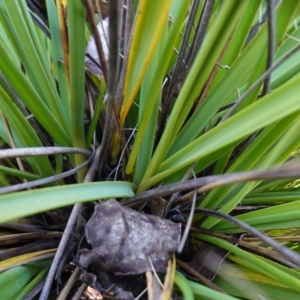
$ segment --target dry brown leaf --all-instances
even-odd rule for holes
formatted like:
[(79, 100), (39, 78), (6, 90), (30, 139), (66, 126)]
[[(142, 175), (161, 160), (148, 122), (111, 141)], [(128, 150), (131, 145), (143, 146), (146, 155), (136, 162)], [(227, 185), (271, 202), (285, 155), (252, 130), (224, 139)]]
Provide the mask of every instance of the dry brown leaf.
[(156, 272), (165, 272), (167, 263), (171, 255), (177, 250), (180, 240), (181, 234), (181, 224), (176, 224), (169, 220), (162, 219), (154, 216), (144, 214), (120, 205), (116, 200), (111, 199), (96, 205), (94, 214), (86, 225), (85, 231), (87, 241), (91, 246), (91, 250), (87, 249), (80, 249), (77, 263), (84, 268), (92, 265), (102, 271), (116, 272), (124, 275), (131, 274), (140, 274), (152, 270), (149, 260), (149, 256)]

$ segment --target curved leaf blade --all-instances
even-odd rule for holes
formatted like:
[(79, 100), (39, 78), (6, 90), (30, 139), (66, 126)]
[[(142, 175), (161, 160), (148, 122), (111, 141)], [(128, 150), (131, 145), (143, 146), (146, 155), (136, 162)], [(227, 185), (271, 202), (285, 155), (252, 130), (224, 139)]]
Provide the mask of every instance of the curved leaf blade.
[(106, 182), (86, 183), (40, 189), (36, 190), (26, 191), (4, 195), (0, 197), (0, 218), (1, 222), (6, 222), (15, 219), (34, 214), (81, 202), (86, 202), (94, 200), (110, 198), (117, 198), (130, 197), (134, 195), (133, 184), (122, 182)]

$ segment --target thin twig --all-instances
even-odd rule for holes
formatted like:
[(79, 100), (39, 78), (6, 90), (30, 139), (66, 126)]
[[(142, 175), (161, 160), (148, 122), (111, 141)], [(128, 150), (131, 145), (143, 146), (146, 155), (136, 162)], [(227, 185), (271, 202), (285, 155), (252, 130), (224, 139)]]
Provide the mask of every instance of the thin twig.
[(138, 300), (147, 292), (148, 288), (147, 287), (133, 300)]
[[(173, 205), (177, 199), (179, 192), (175, 193), (174, 193), (171, 198), (168, 202), (166, 207), (164, 211), (163, 217), (166, 217)], [(190, 176), (191, 172), (195, 173), (194, 172), (193, 170), (197, 163), (198, 162), (196, 162), (192, 164), (192, 165), (185, 174), (182, 181), (186, 181)]]
[[(287, 178), (296, 178), (300, 176), (300, 165), (298, 164), (291, 167), (284, 165), (276, 170), (257, 171), (253, 171), (238, 173), (234, 173), (238, 176), (233, 175), (233, 177), (227, 177), (226, 179), (226, 173), (223, 179), (213, 181), (197, 189), (197, 193), (199, 194), (212, 189), (222, 186), (239, 182), (245, 182), (259, 180), (265, 180)], [(193, 196), (191, 191), (190, 193), (183, 196), (178, 199), (180, 201), (184, 201), (189, 199)], [(232, 174), (227, 174), (228, 176)], [(287, 171), (290, 170), (290, 174), (289, 171)]]
[(49, 155), (62, 154), (81, 154), (90, 157), (92, 153), (91, 151), (85, 149), (70, 147), (31, 147), (27, 148), (23, 148), (7, 149), (0, 150), (0, 159), (10, 158), (14, 157), (35, 156)]
[(112, 96), (115, 97), (118, 82), (119, 72), (119, 63), (120, 59), (119, 55), (120, 51), (120, 41), (121, 33), (120, 35), (121, 21), (121, 17), (122, 5), (121, 0), (110, 0), (109, 7), (109, 20), (110, 18), (109, 27), (109, 62), (108, 77), (107, 88), (108, 96)]
[[(267, 66), (266, 68), (267, 70), (271, 68), (274, 60), (275, 55), (276, 39), (275, 41), (276, 35), (275, 12), (275, 5), (274, 0), (268, 0), (267, 3), (268, 26), (268, 53)], [(266, 95), (269, 91), (270, 82), (271, 78), (271, 74), (265, 79), (262, 94), (262, 95)]]
[(241, 221), (234, 217), (227, 214), (221, 212), (208, 209), (200, 208), (196, 208), (195, 212), (209, 216), (216, 217), (234, 224), (243, 229), (252, 235), (258, 238), (266, 244), (270, 246), (277, 251), (287, 258), (289, 260), (294, 263), (298, 266), (300, 266), (300, 255), (297, 253), (283, 246), (278, 243), (273, 239), (270, 237), (259, 231), (253, 227)]
[(125, 154), (126, 149), (128, 149), (129, 144), (131, 141), (137, 129), (138, 124), (133, 130), (128, 139), (125, 145), (125, 146), (122, 151), (119, 159), (118, 164), (116, 168), (114, 180), (115, 182), (117, 179), (118, 171), (120, 166), (122, 165), (121, 162)]
[(191, 33), (194, 28), (194, 24), (200, 2), (199, 0), (195, 0), (192, 4), (190, 10), (188, 19), (185, 31), (183, 37), (181, 45), (176, 63), (171, 79), (169, 86), (168, 94), (167, 94), (169, 99), (174, 89), (174, 88), (177, 84), (181, 74), (183, 76), (186, 74), (187, 70), (187, 64), (185, 60), (189, 47), (189, 41), (191, 34)]
[(149, 261), (152, 271), (154, 275), (154, 276), (156, 279), (160, 287), (163, 289), (163, 285), (153, 265), (151, 258), (151, 256), (148, 256)]
[(0, 195), (18, 191), (35, 187), (51, 183), (75, 174), (80, 170), (88, 165), (93, 158), (92, 154), (85, 162), (78, 166), (72, 169), (67, 171), (60, 174), (55, 175), (40, 179), (28, 182), (26, 182), (9, 186), (7, 186), (0, 188)]
[[(70, 258), (71, 252), (72, 254), (76, 246), (74, 242), (75, 234), (72, 235), (71, 235), (67, 245), (66, 250), (63, 255), (61, 259), (57, 268), (56, 274), (54, 280), (55, 280), (59, 281), (61, 277), (61, 274), (66, 264), (67, 259)], [(77, 233), (76, 229), (75, 230)]]
[(238, 101), (236, 101), (234, 105), (222, 119), (219, 123), (220, 124), (226, 120), (231, 116), (234, 114), (237, 109), (247, 98), (269, 75), (279, 66), (284, 62), (291, 56), (300, 49), (300, 44), (299, 44), (293, 48), (288, 52), (284, 55), (266, 71), (242, 96)]
[(35, 299), (35, 296), (41, 291), (45, 281), (45, 278), (35, 286), (23, 299), (24, 300), (30, 300)]
[[(101, 8), (99, 4), (99, 1), (94, 1), (95, 6), (96, 10), (97, 13), (100, 20), (101, 27), (103, 34), (104, 39), (107, 45), (109, 44), (107, 34), (105, 29), (104, 28), (103, 20), (102, 17), (101, 12)], [(106, 8), (106, 11), (103, 13), (108, 13)]]
[(224, 293), (220, 288), (205, 277), (196, 271), (191, 267), (187, 264), (176, 258), (176, 264), (177, 264), (183, 269), (189, 273), (194, 277), (198, 279), (199, 281), (203, 283), (210, 288), (219, 292)]
[(180, 78), (184, 77), (187, 71), (187, 67), (186, 64), (185, 59), (189, 45), (188, 44), (191, 33), (194, 26), (194, 23), (200, 1), (196, 0), (192, 4), (190, 10), (186, 27), (183, 37), (180, 49), (174, 70), (173, 69), (172, 74), (168, 89), (166, 98), (164, 102), (163, 109), (159, 116), (157, 128), (158, 128), (156, 138), (156, 144), (157, 144), (162, 135), (165, 124), (168, 116), (172, 101), (172, 97), (175, 88), (179, 82)]
[(133, 0), (127, 0), (126, 18), (125, 25), (124, 43), (124, 50), (127, 49), (128, 49), (130, 43), (130, 39), (133, 22)]
[(11, 229), (15, 231), (23, 232), (44, 233), (48, 232), (49, 229), (47, 230), (42, 229), (40, 226), (33, 225), (27, 224), (15, 223), (9, 222), (5, 222), (0, 224), (0, 227), (3, 228), (7, 229)]
[[(211, 231), (203, 228), (199, 228), (191, 227), (191, 231), (201, 233), (220, 238), (229, 242), (235, 245), (237, 244), (238, 245), (251, 251), (270, 258), (273, 260), (278, 262), (290, 268), (296, 269), (300, 268), (296, 265), (285, 259), (283, 255), (282, 255), (276, 251), (252, 244), (243, 240), (241, 240), (233, 236), (230, 236), (223, 234)], [(260, 239), (256, 238), (255, 239), (259, 241)], [(271, 238), (274, 239), (274, 237)]]
[(48, 274), (41, 294), (39, 300), (44, 300), (48, 299), (48, 296), (58, 267), (60, 263), (60, 261), (63, 256), (71, 234), (73, 233), (73, 228), (74, 228), (77, 221), (78, 217), (81, 212), (83, 208), (83, 204), (79, 203), (79, 204), (74, 205), (72, 212), (69, 219), (65, 230), (54, 258)]
[(179, 246), (178, 247), (177, 251), (178, 253), (182, 253), (184, 247), (189, 234), (190, 228), (192, 224), (194, 215), (195, 208), (196, 204), (197, 194), (196, 189), (193, 193), (192, 205), (190, 211), (190, 213), (188, 219), (183, 235)]
[(111, 0), (109, 3), (109, 66), (108, 70), (107, 93), (107, 108), (105, 121), (102, 142), (102, 146), (100, 163), (98, 172), (101, 173), (102, 167), (108, 156), (108, 152), (110, 148), (113, 135), (116, 127), (119, 127), (114, 124), (119, 124), (118, 115), (118, 110), (116, 102), (116, 94), (118, 82), (119, 74), (119, 64), (120, 42), (120, 26), (121, 12), (122, 6), (119, 0)]
[[(273, 236), (272, 238), (278, 241), (289, 242), (300, 242), (300, 236)], [(258, 238), (254, 237), (243, 237), (242, 240), (245, 241), (249, 242), (253, 241), (255, 242), (259, 240)]]
[(57, 300), (62, 300), (66, 299), (69, 293), (77, 279), (79, 274), (80, 268), (78, 267), (76, 267), (72, 274), (67, 283), (57, 298)]
[[(83, 204), (79, 203), (74, 205), (72, 212), (70, 216), (64, 232), (59, 245), (48, 274), (41, 294), (39, 300), (44, 300), (48, 299), (48, 297), (57, 269), (62, 258), (65, 252), (69, 240), (77, 221), (80, 214), (83, 208)], [(98, 147), (95, 154), (93, 161), (86, 175), (84, 182), (91, 182), (93, 179), (99, 164), (100, 155), (101, 147)]]
[(189, 66), (190, 68), (194, 61), (196, 56), (200, 50), (204, 39), (213, 10), (215, 0), (206, 0), (201, 14), (201, 17), (196, 30), (196, 36), (191, 47), (191, 52), (188, 61), (188, 68)]
[[(0, 236), (0, 244), (3, 245), (15, 243), (20, 243), (21, 240), (36, 240), (36, 239), (40, 240), (57, 238), (61, 238), (62, 234), (61, 232), (57, 231), (50, 231), (46, 232), (38, 232), (20, 233), (16, 233)], [(0, 257), (4, 250), (3, 249), (1, 253), (0, 251)]]
[(24, 245), (19, 247), (3, 250), (0, 253), (0, 261), (2, 261), (15, 257), (28, 253), (31, 253), (44, 250), (52, 249), (57, 247), (59, 243), (58, 239), (51, 240), (47, 239), (45, 240), (38, 240)]
[(80, 300), (82, 295), (88, 286), (86, 285), (88, 284), (83, 283), (74, 295), (71, 300)]
[[(241, 182), (260, 180), (288, 178), (296, 178), (300, 176), (300, 164), (299, 163), (292, 165), (284, 165), (280, 167), (275, 169), (254, 171), (231, 173), (232, 174), (213, 175), (204, 177), (185, 181), (158, 187), (148, 191), (143, 192), (132, 197), (128, 199), (123, 199), (121, 203), (122, 205), (131, 206), (148, 201), (149, 201), (154, 197), (161, 197), (185, 190), (191, 190), (198, 188), (196, 193), (202, 193), (204, 192), (220, 186)], [(192, 192), (179, 199), (182, 200), (186, 200), (191, 198), (193, 193)]]

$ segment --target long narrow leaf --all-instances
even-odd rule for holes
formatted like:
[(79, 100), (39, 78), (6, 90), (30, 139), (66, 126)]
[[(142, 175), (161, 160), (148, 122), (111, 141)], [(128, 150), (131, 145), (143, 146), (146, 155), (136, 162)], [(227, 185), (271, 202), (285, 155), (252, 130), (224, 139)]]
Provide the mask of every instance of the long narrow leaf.
[(134, 195), (132, 184), (123, 182), (98, 182), (94, 183), (69, 185), (51, 188), (47, 188), (4, 195), (0, 197), (0, 216), (1, 222), (5, 222), (26, 216), (53, 209), (70, 205), (81, 202), (85, 202), (100, 199), (130, 197)]
[(234, 26), (245, 6), (246, 2), (240, 1), (241, 2), (228, 1), (223, 3), (218, 14), (215, 26), (210, 31), (206, 41), (199, 52), (183, 86), (167, 123), (165, 130), (149, 165), (142, 180), (143, 181), (147, 180), (156, 173), (158, 168), (162, 162), (177, 134), (184, 122), (196, 98), (212, 70)]
[[(139, 187), (139, 191), (144, 190), (156, 183), (175, 171), (187, 166), (211, 153), (221, 149), (227, 145), (244, 137), (282, 118), (300, 110), (300, 105), (298, 100), (298, 96), (300, 92), (300, 76), (298, 75), (281, 87), (260, 101), (255, 103), (229, 119), (220, 125), (194, 141), (161, 164), (157, 172), (158, 174), (147, 181)], [(284, 101), (281, 99), (287, 99)]]
[(123, 123), (126, 117), (140, 86), (142, 80), (146, 72), (148, 66), (154, 53), (155, 48), (158, 42), (162, 32), (162, 29), (168, 19), (168, 15), (172, 1), (168, 0), (161, 2), (147, 0), (139, 2), (138, 10), (136, 14), (136, 18), (134, 26), (135, 30), (132, 41), (128, 64), (124, 89), (124, 101), (121, 110), (121, 123)]
[[(70, 66), (70, 99), (71, 121), (73, 144), (74, 147), (85, 148), (84, 125), (84, 109), (85, 65), (84, 61), (85, 55), (85, 10), (81, 0), (75, 0), (68, 3), (68, 28), (69, 32)], [(76, 165), (79, 165), (84, 162), (84, 158), (79, 155), (75, 155)], [(79, 173), (79, 182), (83, 181), (84, 174), (85, 170), (80, 170)]]

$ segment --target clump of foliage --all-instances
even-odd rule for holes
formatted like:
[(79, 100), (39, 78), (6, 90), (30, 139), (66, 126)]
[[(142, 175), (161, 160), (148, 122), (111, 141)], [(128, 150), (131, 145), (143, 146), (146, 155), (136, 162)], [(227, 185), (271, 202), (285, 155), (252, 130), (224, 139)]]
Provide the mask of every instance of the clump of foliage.
[[(86, 292), (87, 284), (76, 280), (81, 270), (72, 265), (84, 232), (85, 222), (93, 214), (94, 201), (116, 198), (124, 205), (182, 223), (184, 233), (177, 257), (170, 260), (161, 299), (169, 299), (170, 295), (187, 299), (298, 299), (300, 291), (299, 253), (300, 197), (298, 178), (300, 174), (298, 151), (299, 145), (300, 77), (299, 73), (300, 3), (287, 1), (179, 0), (152, 1), (148, 0), (72, 1), (53, 0), (37, 1), (0, 0), (0, 194), (0, 247), (0, 294), (3, 299), (31, 299), (41, 292), (39, 299), (56, 298), (56, 284), (51, 287), (56, 273), (63, 286), (59, 300)], [(94, 33), (99, 60), (94, 61), (103, 76), (91, 73), (85, 67), (87, 42)], [(110, 19), (108, 37), (109, 61), (103, 52), (104, 36), (100, 37), (96, 27), (108, 15)]]

